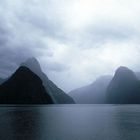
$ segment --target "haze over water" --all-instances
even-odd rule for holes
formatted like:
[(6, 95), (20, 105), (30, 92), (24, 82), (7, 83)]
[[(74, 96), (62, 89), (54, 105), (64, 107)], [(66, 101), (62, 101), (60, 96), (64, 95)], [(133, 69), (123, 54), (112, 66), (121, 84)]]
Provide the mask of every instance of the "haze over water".
[(47, 105), (43, 106), (22, 106), (18, 107), (0, 106), (0, 140), (41, 140), (100, 140), (139, 140), (140, 136), (140, 105)]

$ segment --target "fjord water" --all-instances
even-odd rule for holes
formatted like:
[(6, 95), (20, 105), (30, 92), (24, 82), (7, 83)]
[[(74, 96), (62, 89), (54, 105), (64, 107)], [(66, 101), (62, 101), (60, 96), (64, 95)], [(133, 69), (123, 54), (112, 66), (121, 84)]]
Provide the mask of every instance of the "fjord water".
[(0, 106), (0, 140), (140, 140), (140, 105), (49, 105), (43, 106)]

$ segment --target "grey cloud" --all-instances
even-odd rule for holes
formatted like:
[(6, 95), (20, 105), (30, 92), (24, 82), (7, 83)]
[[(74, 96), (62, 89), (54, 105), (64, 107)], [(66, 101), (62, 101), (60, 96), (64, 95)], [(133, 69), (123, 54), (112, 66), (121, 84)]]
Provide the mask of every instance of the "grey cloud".
[[(22, 62), (29, 57), (35, 57), (40, 60), (45, 72), (51, 73), (50, 77), (53, 77), (53, 79), (61, 87), (69, 90), (75, 86), (83, 85), (90, 81), (91, 76), (96, 77), (99, 73), (109, 72), (113, 69), (116, 69), (112, 65), (118, 66), (119, 62), (116, 64), (110, 60), (110, 52), (112, 53), (115, 51), (112, 49), (116, 43), (120, 50), (121, 43), (124, 42), (126, 51), (129, 55), (132, 52), (127, 52), (130, 48), (127, 42), (136, 37), (138, 41), (140, 34), (138, 28), (134, 28), (133, 24), (127, 24), (127, 22), (121, 21), (116, 22), (112, 20), (108, 20), (103, 17), (100, 18), (104, 20), (95, 20), (89, 25), (85, 27), (80, 26), (77, 30), (74, 27), (72, 30), (68, 23), (67, 27), (64, 26), (70, 21), (71, 25), (74, 18), (76, 21), (76, 15), (73, 17), (69, 17), (67, 22), (64, 20), (72, 11), (65, 15), (64, 6), (62, 3), (67, 3), (66, 1), (62, 0), (57, 8), (58, 1), (56, 0), (51, 1), (43, 0), (21, 0), (23, 1), (15, 0), (12, 1), (8, 0), (2, 0), (0, 3), (0, 17), (1, 15), (0, 24), (0, 77), (6, 76), (11, 74), (20, 64)], [(101, 58), (100, 55), (102, 49), (96, 50), (99, 48), (104, 48), (107, 50), (103, 53), (104, 57)], [(52, 39), (55, 43), (49, 44), (49, 40), (48, 42), (47, 39)], [(106, 46), (106, 41), (110, 42), (111, 47)], [(135, 64), (134, 68), (140, 66), (136, 60)], [(106, 65), (110, 65), (110, 71), (109, 68), (103, 69)], [(68, 1), (72, 6), (75, 0), (71, 1)], [(138, 42), (132, 42), (132, 46), (138, 44)], [(137, 50), (134, 48), (132, 51), (134, 54)], [(68, 10), (73, 10), (71, 6)], [(139, 22), (136, 18), (134, 22)], [(91, 75), (90, 70), (94, 71)], [(102, 10), (100, 11), (96, 11), (102, 13)], [(66, 49), (70, 47), (72, 49)], [(129, 56), (125, 56), (125, 60), (126, 58)], [(56, 4), (53, 6), (54, 2)], [(120, 53), (118, 50), (118, 55)], [(64, 80), (62, 83), (62, 79)]]
[[(41, 1), (38, 5), (38, 1), (37, 3), (32, 1), (25, 1), (21, 4), (23, 4), (23, 9), (20, 10), (20, 12), (15, 13), (16, 18), (18, 22), (18, 25), (20, 22), (20, 25), (25, 27), (30, 28), (30, 30), (34, 31), (39, 35), (43, 37), (43, 36), (48, 37), (50, 37), (64, 42), (68, 40), (67, 32), (66, 34), (65, 31), (63, 27), (63, 24), (57, 20), (59, 18), (57, 16), (57, 19), (53, 15), (53, 10), (48, 7), (53, 5), (48, 4), (52, 2), (47, 1)], [(41, 8), (45, 6), (44, 5), (47, 5), (47, 8), (45, 8), (46, 11), (43, 10), (45, 9)], [(43, 5), (44, 2), (45, 4)], [(24, 22), (24, 26), (23, 24)], [(51, 10), (48, 10), (49, 9)]]
[(92, 27), (92, 26), (87, 29), (87, 31), (89, 35), (87, 36), (90, 36), (93, 41), (103, 42), (107, 40), (122, 41), (128, 40), (132, 38), (138, 34), (139, 34), (138, 31), (137, 31), (132, 27), (128, 25), (124, 25), (122, 22), (122, 24), (112, 23), (113, 24), (109, 23), (107, 24), (105, 20), (104, 23), (98, 23)]
[(0, 21), (0, 48), (2, 48), (4, 44), (5, 46), (8, 41), (9, 35), (10, 34), (9, 30), (8, 30), (5, 22), (1, 20)]
[(69, 69), (69, 67), (63, 64), (56, 62), (52, 62), (50, 63), (46, 63), (46, 69), (50, 71), (57, 72), (61, 72), (70, 70)]
[[(18, 13), (14, 13), (14, 11), (11, 11), (12, 15), (11, 17), (8, 17), (6, 13), (10, 11), (6, 11), (2, 6), (4, 15), (3, 16), (5, 17), (1, 17), (0, 22), (0, 72), (1, 70), (0, 75), (1, 77), (10, 75), (19, 65), (20, 63), (29, 57), (35, 56), (36, 57), (40, 56), (41, 54), (40, 50), (44, 49), (44, 45), (41, 41), (41, 36), (39, 32), (31, 32), (34, 31), (32, 25), (30, 29), (30, 27), (27, 22), (18, 17), (18, 15), (19, 13), (24, 16), (24, 13), (20, 12)], [(36, 34), (36, 36), (35, 37), (32, 35)], [(30, 18), (32, 17), (26, 16)], [(0, 5), (1, 8), (2, 5)]]

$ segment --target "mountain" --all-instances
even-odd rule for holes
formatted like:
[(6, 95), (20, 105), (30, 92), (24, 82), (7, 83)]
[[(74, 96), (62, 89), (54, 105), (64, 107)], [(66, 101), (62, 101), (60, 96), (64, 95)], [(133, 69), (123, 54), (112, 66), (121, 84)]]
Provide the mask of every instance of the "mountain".
[(134, 72), (126, 67), (125, 67), (122, 66), (117, 69), (113, 78), (107, 88), (107, 93), (106, 91), (107, 99), (107, 103), (118, 104), (131, 104), (140, 103), (140, 82), (137, 78)]
[(140, 72), (135, 72), (135, 74), (138, 80), (140, 80)]
[(40, 77), (43, 82), (43, 84), (47, 92), (51, 97), (52, 98), (54, 103), (59, 104), (70, 104), (74, 103), (74, 100), (72, 98), (59, 88), (50, 80), (49, 79), (42, 71), (39, 63), (35, 58), (29, 58), (28, 60), (21, 64), (21, 66), (25, 66), (27, 67), (36, 74)]
[(76, 103), (83, 104), (90, 104), (101, 103), (105, 103), (105, 99), (106, 95), (105, 97), (106, 89), (107, 87), (112, 78), (112, 76), (102, 76), (100, 77), (96, 80), (96, 81), (89, 85), (84, 87), (79, 88), (70, 92), (69, 94), (72, 96)]
[(0, 78), (0, 86), (4, 81), (4, 79)]
[(0, 86), (0, 104), (52, 104), (53, 102), (51, 98), (46, 92), (44, 87), (40, 78), (29, 69), (25, 67), (20, 67), (8, 80), (1, 85)]

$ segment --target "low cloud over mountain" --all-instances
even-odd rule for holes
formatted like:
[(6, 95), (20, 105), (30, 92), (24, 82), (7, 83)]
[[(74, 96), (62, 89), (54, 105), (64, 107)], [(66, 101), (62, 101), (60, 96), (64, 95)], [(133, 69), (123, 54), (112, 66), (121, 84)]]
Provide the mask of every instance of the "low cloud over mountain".
[(139, 62), (140, 56), (139, 38), (140, 32), (139, 28), (140, 24), (139, 18), (140, 8), (140, 2), (136, 0), (135, 1), (125, 0), (121, 1), (115, 0), (108, 0), (104, 1), (100, 0), (60, 0), (59, 2), (56, 0), (48, 1), (50, 0), (12, 0), (2, 0), (0, 3), (0, 71), (0, 77), (6, 77), (16, 70), (19, 64), (28, 58), (34, 56), (39, 60), (44, 70), (52, 80), (64, 90), (69, 91), (73, 89), (90, 83), (101, 75), (112, 74), (115, 69), (121, 65), (124, 65), (136, 71), (140, 71), (140, 66)]

